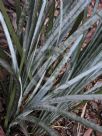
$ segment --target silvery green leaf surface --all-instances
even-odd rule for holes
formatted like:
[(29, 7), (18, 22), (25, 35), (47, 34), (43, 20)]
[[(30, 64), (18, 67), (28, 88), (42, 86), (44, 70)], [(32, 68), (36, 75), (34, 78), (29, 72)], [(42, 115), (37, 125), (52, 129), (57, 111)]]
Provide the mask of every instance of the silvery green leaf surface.
[[(11, 97), (8, 96), (8, 100), (7, 111), (5, 118), (4, 127), (9, 128), (8, 131), (9, 133), (11, 127), (18, 125), (22, 122), (21, 127), (22, 131), (26, 136), (28, 131), (24, 128), (25, 124), (29, 125), (29, 123), (33, 124), (30, 133), (36, 135), (45, 134), (47, 131), (50, 136), (56, 136), (57, 134), (51, 127), (51, 125), (60, 115), (72, 120), (76, 121), (97, 131), (102, 132), (102, 128), (99, 126), (76, 115), (66, 110), (73, 109), (77, 103), (80, 103), (85, 100), (90, 100), (101, 99), (101, 94), (102, 84), (98, 83), (86, 92), (83, 92), (84, 88), (91, 82), (98, 78), (102, 73), (102, 24), (101, 22), (102, 10), (98, 10), (97, 7), (98, 2), (96, 3), (92, 16), (88, 17), (86, 15), (88, 11), (87, 8), (91, 1), (92, 0), (69, 0), (60, 0), (59, 10), (59, 14), (56, 18), (54, 14), (56, 10), (56, 1), (50, 0), (32, 0), (28, 0), (20, 2), (20, 0), (16, 0), (16, 8), (14, 1), (10, 0), (5, 0), (4, 2), (0, 1), (1, 6), (0, 7), (0, 21), (3, 27), (4, 32), (6, 37), (9, 51), (7, 53), (0, 48), (0, 65), (10, 73), (9, 90)], [(6, 8), (12, 5), (14, 13), (16, 13), (16, 21), (14, 21), (16, 25), (16, 29), (13, 30), (12, 24), (6, 12)], [(94, 24), (97, 24), (95, 32), (92, 36), (90, 41), (83, 49), (83, 45), (85, 42), (87, 34)], [(3, 6), (6, 2), (7, 7)], [(52, 8), (54, 12), (50, 13)], [(9, 58), (6, 60), (7, 56)]]

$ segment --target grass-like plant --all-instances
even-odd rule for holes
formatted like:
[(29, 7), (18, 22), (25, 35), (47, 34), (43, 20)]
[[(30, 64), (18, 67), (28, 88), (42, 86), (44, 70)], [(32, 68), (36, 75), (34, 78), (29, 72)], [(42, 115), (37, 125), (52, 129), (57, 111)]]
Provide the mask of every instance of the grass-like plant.
[[(64, 0), (60, 0), (60, 15), (56, 18), (54, 17), (55, 7), (55, 0), (25, 0), (22, 8), (19, 0), (15, 0), (17, 19), (17, 28), (16, 33), (13, 27), (2, 0), (0, 0), (0, 21), (2, 25), (7, 41), (9, 49), (9, 53), (5, 51), (0, 48), (0, 65), (9, 72), (9, 77), (8, 90), (6, 90), (7, 112), (4, 119), (4, 127), (8, 136), (10, 133), (10, 131), (14, 126), (19, 125), (26, 136), (30, 135), (27, 129), (27, 125), (31, 127), (30, 133), (36, 136), (45, 134), (46, 132), (52, 136), (56, 136), (58, 135), (52, 127), (51, 129), (51, 125), (58, 117), (63, 116), (67, 118), (78, 122), (97, 131), (102, 132), (102, 127), (95, 124), (72, 113), (71, 109), (81, 102), (87, 100), (102, 99), (101, 91), (102, 83), (98, 84), (86, 92), (84, 92), (85, 86), (102, 74), (102, 27), (101, 23), (102, 11), (95, 8), (93, 14), (90, 18), (87, 18), (87, 6), (90, 4), (91, 0)], [(89, 28), (91, 28), (98, 20), (98, 25), (95, 33), (92, 39), (85, 48), (81, 51), (83, 43), (85, 42), (85, 38)], [(5, 85), (2, 84), (3, 88), (2, 91), (5, 91)]]

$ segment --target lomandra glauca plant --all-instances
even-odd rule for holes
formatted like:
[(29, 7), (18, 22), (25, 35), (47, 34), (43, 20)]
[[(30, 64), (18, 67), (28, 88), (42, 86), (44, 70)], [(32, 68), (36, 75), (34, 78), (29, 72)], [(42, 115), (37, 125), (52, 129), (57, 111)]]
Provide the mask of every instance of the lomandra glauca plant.
[[(71, 112), (71, 109), (81, 102), (87, 100), (102, 99), (101, 91), (102, 83), (96, 85), (86, 92), (83, 91), (86, 85), (93, 81), (102, 74), (102, 26), (101, 24), (102, 10), (97, 10), (97, 6), (93, 9), (93, 13), (91, 17), (87, 18), (87, 8), (91, 1), (92, 0), (60, 0), (60, 6), (59, 15), (56, 19), (54, 16), (55, 8), (55, 0), (25, 0), (21, 7), (21, 2), (18, 0), (15, 1), (16, 9), (17, 21), (17, 30), (14, 31), (13, 27), (2, 0), (0, 0), (0, 21), (4, 31), (8, 43), (9, 53), (0, 48), (0, 65), (9, 72), (9, 77), (8, 90), (6, 90), (7, 107), (6, 114), (4, 120), (4, 128), (7, 135), (10, 135), (11, 129), (18, 126), (20, 127), (25, 136), (34, 135), (44, 135), (47, 133), (52, 136), (57, 136), (59, 135), (51, 126), (58, 117), (62, 116), (80, 123), (97, 131), (102, 132), (102, 127), (87, 120), (82, 118)], [(85, 41), (86, 35), (88, 31), (98, 20), (96, 31), (91, 40), (86, 46), (82, 51), (82, 46)], [(30, 126), (30, 131), (26, 128)], [(4, 89), (5, 85), (2, 84)], [(2, 88), (2, 92), (4, 91)]]

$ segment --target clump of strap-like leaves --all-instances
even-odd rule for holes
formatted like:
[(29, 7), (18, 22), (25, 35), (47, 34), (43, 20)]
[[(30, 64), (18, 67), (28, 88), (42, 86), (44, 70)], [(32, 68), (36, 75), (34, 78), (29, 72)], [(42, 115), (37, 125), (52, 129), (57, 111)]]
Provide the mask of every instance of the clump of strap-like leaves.
[[(92, 128), (97, 131), (102, 132), (102, 127), (95, 124), (91, 122), (79, 117), (73, 113), (68, 112), (69, 108), (71, 110), (76, 104), (81, 102), (84, 100), (88, 100), (101, 99), (102, 97), (99, 93), (101, 93), (102, 82), (98, 84), (89, 90), (85, 93), (83, 90), (85, 86), (102, 74), (102, 28), (101, 21), (102, 11), (97, 9), (97, 1), (91, 17), (87, 18), (87, 6), (90, 4), (91, 0), (69, 0), (60, 0), (60, 6), (59, 15), (56, 19), (54, 16), (55, 8), (55, 0), (25, 0), (22, 7), (19, 0), (14, 1), (16, 5), (17, 23), (17, 28), (16, 33), (14, 30), (10, 21), (10, 19), (6, 12), (5, 7), (2, 0), (0, 2), (0, 20), (7, 39), (10, 54), (0, 48), (0, 65), (4, 68), (9, 72), (9, 79), (8, 90), (6, 90), (7, 104), (7, 112), (5, 118), (4, 125), (5, 131), (6, 129), (9, 136), (10, 129), (16, 125), (19, 125), (26, 136), (30, 134), (26, 128), (30, 121), (32, 129), (31, 128), (30, 133), (38, 136), (39, 135), (47, 133), (52, 136), (58, 136), (57, 132), (51, 128), (51, 125), (58, 117), (63, 116), (65, 117), (83, 124), (88, 127)], [(84, 50), (81, 51), (82, 46), (89, 28), (98, 21), (98, 23), (96, 31), (92, 39), (89, 43)]]

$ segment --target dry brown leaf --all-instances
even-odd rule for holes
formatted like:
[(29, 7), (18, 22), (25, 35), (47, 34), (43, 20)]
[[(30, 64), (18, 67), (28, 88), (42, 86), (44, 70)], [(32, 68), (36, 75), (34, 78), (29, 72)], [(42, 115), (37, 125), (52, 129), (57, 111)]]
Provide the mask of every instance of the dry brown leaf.
[(0, 136), (5, 136), (5, 134), (1, 126), (0, 128)]
[(91, 135), (93, 130), (90, 128), (84, 133), (84, 135), (82, 136), (90, 136)]
[(98, 132), (96, 132), (96, 136), (102, 136), (102, 134)]

